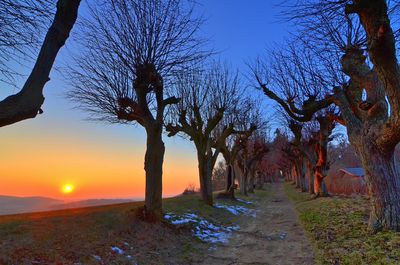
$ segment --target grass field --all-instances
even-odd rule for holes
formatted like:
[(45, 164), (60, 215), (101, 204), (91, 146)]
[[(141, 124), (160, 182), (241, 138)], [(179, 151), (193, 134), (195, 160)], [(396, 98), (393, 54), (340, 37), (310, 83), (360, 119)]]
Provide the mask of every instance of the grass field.
[[(186, 225), (172, 225), (166, 222), (154, 225), (148, 224), (137, 219), (135, 210), (144, 204), (141, 202), (114, 205), (38, 213), (0, 216), (0, 264), (119, 264), (189, 264), (196, 259), (200, 260), (210, 246), (204, 243), (192, 235), (191, 227)], [(193, 213), (215, 224), (223, 226), (233, 225), (238, 217), (225, 210), (204, 205), (196, 194), (164, 199), (164, 212), (178, 214)], [(228, 205), (244, 205), (243, 203), (217, 200), (216, 202)], [(260, 192), (258, 196), (262, 196), (266, 193)], [(250, 204), (245, 207), (252, 208)]]
[(367, 198), (363, 197), (332, 197), (315, 199), (311, 199), (309, 194), (300, 192), (295, 189), (293, 185), (285, 184), (285, 190), (294, 204), (303, 225), (313, 243), (316, 252), (317, 262), (319, 264), (362, 265), (360, 264), (377, 265), (391, 264), (396, 265), (400, 264), (400, 233), (385, 231), (373, 235), (368, 232), (367, 228), (369, 212), (369, 202)]

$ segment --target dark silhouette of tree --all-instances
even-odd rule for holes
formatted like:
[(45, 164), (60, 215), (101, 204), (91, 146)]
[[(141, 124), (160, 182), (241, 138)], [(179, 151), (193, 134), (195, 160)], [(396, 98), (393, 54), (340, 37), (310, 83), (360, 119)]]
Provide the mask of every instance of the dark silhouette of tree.
[[(234, 124), (237, 129), (236, 133), (229, 135), (224, 142), (219, 142), (219, 146), (212, 146), (220, 149), (220, 151), (223, 156), (227, 168), (226, 183), (226, 187), (224, 192), (218, 194), (218, 197), (234, 199), (235, 179), (236, 179), (234, 167), (239, 151), (246, 147), (243, 145), (257, 130), (266, 130), (267, 123), (261, 119), (260, 102), (257, 101), (250, 98), (244, 98), (240, 101), (241, 105), (236, 108), (236, 111), (229, 113), (224, 118), (222, 122), (218, 124), (213, 133), (213, 138), (216, 139), (223, 133), (225, 128), (231, 124)], [(215, 140), (214, 143), (218, 143)]]
[(89, 119), (118, 123), (137, 123), (145, 129), (147, 137), (144, 167), (146, 174), (145, 206), (142, 213), (145, 219), (151, 221), (158, 220), (162, 214), (162, 170), (165, 148), (162, 138), (164, 120), (167, 106), (179, 103), (179, 99), (173, 95), (165, 96), (172, 93), (172, 76), (177, 72), (182, 72), (188, 64), (193, 64), (208, 54), (200, 49), (205, 42), (196, 35), (203, 20), (193, 16), (193, 4), (175, 0), (110, 0), (99, 6), (94, 5), (90, 7), (93, 18), (83, 22), (81, 55), (76, 58), (76, 66), (71, 69), (71, 81), (74, 87), (68, 97), (90, 114)]
[(239, 186), (241, 194), (245, 195), (247, 196), (249, 192), (254, 193), (255, 175), (257, 168), (258, 163), (262, 160), (264, 156), (268, 153), (269, 149), (266, 136), (264, 132), (257, 132), (245, 141), (242, 142), (243, 147), (238, 154), (238, 166), (242, 172), (241, 176), (239, 179)]
[(1, 72), (0, 81), (11, 83), (14, 76), (19, 73), (11, 66), (10, 61), (14, 62), (18, 60), (25, 61), (32, 59), (32, 55), (40, 46), (42, 39), (41, 39), (43, 31), (48, 25), (54, 15), (55, 6), (54, 1), (48, 0), (0, 0), (0, 74)]
[[(181, 75), (176, 82), (176, 90), (182, 99), (178, 104), (174, 106), (172, 111), (173, 115), (176, 119), (171, 121), (166, 127), (170, 137), (179, 134), (189, 138), (196, 146), (198, 162), (201, 194), (205, 203), (212, 205), (213, 201), (211, 180), (212, 172), (217, 159), (226, 140), (230, 135), (241, 133), (237, 128), (237, 124), (232, 121), (224, 124), (225, 118), (239, 110), (240, 105), (240, 96), (239, 92), (240, 84), (238, 78), (238, 74), (230, 72), (226, 66), (221, 66), (216, 64), (209, 70), (202, 71), (197, 69), (190, 74)], [(214, 133), (220, 123), (225, 125), (220, 129), (219, 134)]]
[[(34, 66), (22, 89), (17, 93), (6, 98), (0, 102), (0, 127), (12, 124), (27, 119), (36, 117), (37, 113), (42, 113), (41, 107), (44, 101), (43, 90), (46, 83), (50, 80), (49, 75), (59, 50), (63, 47), (77, 18), (80, 0), (59, 0), (57, 3), (57, 9), (54, 18), (42, 44)], [(0, 73), (4, 76), (15, 74), (9, 69), (5, 63), (11, 56), (25, 54), (37, 43), (38, 28), (42, 26), (43, 20), (51, 14), (51, 8), (49, 2), (44, 0), (32, 1), (16, 1), (0, 0)]]

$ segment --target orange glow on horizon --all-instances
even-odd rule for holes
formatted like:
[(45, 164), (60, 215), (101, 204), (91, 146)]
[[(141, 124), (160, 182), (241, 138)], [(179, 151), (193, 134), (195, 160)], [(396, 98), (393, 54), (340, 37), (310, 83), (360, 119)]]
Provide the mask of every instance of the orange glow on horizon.
[[(17, 196), (41, 196), (70, 201), (100, 198), (108, 199), (119, 198), (131, 198), (140, 199), (144, 198), (145, 188), (144, 155), (145, 151), (145, 140), (137, 135), (115, 138), (111, 142), (108, 134), (92, 135), (88, 136), (78, 131), (67, 131), (63, 134), (47, 131), (23, 130), (17, 126), (24, 127), (24, 122), (15, 126), (5, 127), (0, 132), (1, 149), (0, 154), (0, 182), (0, 195)], [(196, 154), (192, 143), (180, 141), (170, 143), (166, 142), (166, 151), (163, 168), (163, 196), (168, 197), (181, 194), (189, 183), (195, 183), (198, 187), (198, 170)], [(70, 193), (60, 192), (61, 185), (72, 184), (76, 188)]]

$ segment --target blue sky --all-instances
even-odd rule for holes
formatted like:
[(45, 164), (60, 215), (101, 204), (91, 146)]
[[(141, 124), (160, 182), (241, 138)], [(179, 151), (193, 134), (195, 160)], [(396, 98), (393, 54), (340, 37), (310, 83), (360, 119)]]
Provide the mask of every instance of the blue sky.
[[(22, 153), (14, 158), (21, 159), (21, 166), (24, 167), (23, 154), (24, 150), (19, 146), (20, 140), (27, 139), (37, 142), (39, 146), (46, 144), (49, 137), (59, 138), (61, 148), (61, 142), (79, 142), (83, 145), (75, 147), (84, 149), (93, 148), (104, 150), (115, 147), (117, 150), (132, 151), (132, 160), (143, 163), (145, 140), (144, 130), (138, 126), (117, 125), (89, 122), (85, 120), (85, 114), (74, 108), (73, 104), (65, 99), (65, 93), (68, 89), (68, 82), (63, 78), (61, 73), (53, 69), (50, 75), (51, 80), (45, 86), (45, 102), (43, 106), (44, 114), (40, 115), (34, 119), (20, 122), (0, 129), (0, 144), (9, 143), (9, 149), (0, 151), (0, 159), (6, 158), (11, 151)], [(278, 21), (279, 9), (277, 5), (282, 1), (258, 0), (245, 1), (241, 0), (199, 0), (198, 12), (203, 13), (207, 20), (202, 29), (202, 34), (209, 39), (212, 47), (219, 52), (218, 57), (236, 67), (245, 74), (248, 70), (244, 62), (253, 60), (264, 53), (266, 48), (274, 43), (280, 43), (288, 33), (289, 26)], [(191, 142), (176, 137), (171, 139), (165, 136), (167, 160), (177, 160), (176, 164), (179, 168), (179, 161), (190, 161), (196, 167), (195, 150)], [(69, 51), (74, 48), (73, 39), (69, 39), (57, 58), (56, 69), (69, 61)], [(19, 78), (16, 83), (17, 88), (1, 83), (0, 94), (0, 99), (18, 91), (24, 82), (25, 78)], [(28, 74), (31, 66), (28, 62), (27, 67), (20, 67), (20, 73)], [(85, 14), (85, 3), (80, 10), (81, 14)], [(0, 194), (5, 193), (0, 186)], [(40, 147), (36, 154), (41, 155)], [(47, 158), (43, 157), (44, 167)], [(193, 176), (189, 179), (194, 179), (198, 176)], [(0, 173), (2, 169), (0, 165)]]
[[(266, 47), (275, 43), (280, 43), (284, 37), (288, 35), (288, 25), (282, 22), (278, 22), (279, 10), (277, 6), (282, 0), (253, 0), (249, 1), (237, 0), (199, 0), (198, 12), (203, 14), (207, 20), (203, 26), (201, 34), (210, 39), (210, 45), (219, 53), (217, 57), (237, 68), (244, 74), (248, 73), (248, 68), (244, 63), (254, 60), (258, 55), (262, 55), (265, 51)], [(46, 100), (43, 109), (45, 113), (37, 118), (34, 123), (41, 123), (36, 125), (28, 121), (22, 122), (21, 124), (29, 123), (29, 126), (40, 127), (46, 123), (52, 123), (53, 129), (68, 129), (64, 126), (70, 127), (71, 123), (79, 127), (84, 127), (88, 126), (98, 129), (98, 126), (92, 122), (88, 125), (87, 121), (81, 122), (86, 116), (79, 111), (73, 109), (73, 105), (64, 98), (65, 94), (64, 92), (68, 90), (67, 80), (64, 79), (60, 73), (53, 69), (50, 76), (51, 80), (45, 85), (45, 94)], [(71, 37), (57, 58), (56, 65), (56, 69), (69, 61), (69, 51), (75, 47)], [(0, 90), (0, 98), (16, 92), (21, 87), (26, 78), (18, 78), (15, 87), (3, 83)], [(31, 69), (31, 64), (24, 62), (28, 67), (19, 67), (21, 73), (27, 75)], [(80, 11), (80, 15), (86, 15), (85, 3), (83, 3)], [(124, 126), (113, 126), (116, 127), (126, 127)]]

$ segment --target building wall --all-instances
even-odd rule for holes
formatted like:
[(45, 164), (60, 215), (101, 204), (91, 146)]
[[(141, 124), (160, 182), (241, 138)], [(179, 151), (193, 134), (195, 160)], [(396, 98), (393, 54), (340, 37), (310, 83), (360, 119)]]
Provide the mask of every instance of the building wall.
[(332, 171), (329, 173), (325, 180), (328, 190), (329, 194), (342, 194), (346, 195), (359, 194), (363, 194), (363, 195), (367, 194), (367, 189), (364, 177), (350, 175), (345, 173), (341, 171), (337, 171), (335, 175)]

